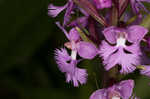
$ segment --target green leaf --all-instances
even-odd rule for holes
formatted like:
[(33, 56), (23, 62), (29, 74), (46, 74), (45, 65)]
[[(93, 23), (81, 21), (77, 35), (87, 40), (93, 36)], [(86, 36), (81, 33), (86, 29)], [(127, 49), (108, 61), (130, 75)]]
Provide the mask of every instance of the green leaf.
[(147, 16), (147, 17), (143, 19), (142, 23), (141, 24), (142, 26), (148, 29), (150, 29), (150, 14), (148, 15)]
[(88, 42), (92, 42), (84, 33), (80, 28), (76, 27), (76, 29), (79, 33), (79, 34), (83, 40)]
[(133, 16), (133, 17), (129, 19), (126, 23), (128, 25), (135, 21), (137, 18), (137, 16)]

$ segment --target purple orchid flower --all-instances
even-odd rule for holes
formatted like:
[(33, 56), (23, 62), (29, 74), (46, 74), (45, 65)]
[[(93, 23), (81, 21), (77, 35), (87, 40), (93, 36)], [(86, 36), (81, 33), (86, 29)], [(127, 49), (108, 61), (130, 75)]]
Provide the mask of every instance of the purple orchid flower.
[(110, 8), (112, 5), (112, 0), (94, 0), (95, 4), (97, 8), (97, 9)]
[(59, 22), (56, 22), (57, 26), (63, 31), (70, 42), (65, 43), (65, 45), (66, 47), (71, 49), (71, 55), (69, 56), (66, 49), (62, 48), (59, 50), (60, 49), (56, 49), (55, 54), (55, 58), (61, 72), (67, 73), (66, 74), (66, 82), (74, 81), (73, 82), (73, 83), (75, 87), (79, 86), (79, 82), (81, 84), (85, 84), (87, 79), (87, 74), (85, 69), (81, 69), (77, 67), (77, 63), (79, 62), (77, 59), (77, 53), (82, 57), (86, 59), (90, 59), (94, 58), (97, 54), (98, 50), (95, 45), (91, 44), (93, 43), (85, 42), (80, 40), (80, 37), (77, 30), (74, 28), (71, 29), (69, 33), (61, 26)]
[(88, 24), (88, 19), (90, 15), (83, 9), (82, 8), (78, 8), (84, 16), (79, 17), (71, 22), (71, 23), (67, 25), (70, 26), (74, 27), (78, 26), (81, 27), (79, 26), (86, 27)]
[(77, 30), (74, 28), (71, 29), (69, 33), (61, 26), (59, 22), (56, 22), (57, 26), (63, 31), (70, 42), (68, 43), (66, 43), (66, 45), (69, 49), (70, 47), (73, 52), (74, 50), (75, 55), (78, 53), (80, 57), (87, 59), (92, 59), (97, 55), (98, 51), (97, 47), (93, 44), (88, 42), (82, 41), (81, 42), (80, 37)]
[(60, 70), (60, 71), (65, 73), (66, 75), (66, 82), (68, 83), (72, 81), (74, 86), (76, 87), (79, 86), (79, 82), (81, 84), (85, 84), (87, 80), (87, 71), (85, 69), (81, 69), (76, 66), (78, 62), (75, 58), (74, 60), (75, 56), (74, 58), (74, 53), (71, 54), (71, 56), (69, 56), (66, 49), (64, 48), (59, 49), (61, 50), (57, 49), (55, 51), (55, 55), (56, 63), (57, 63)]
[(131, 97), (134, 86), (134, 81), (132, 80), (123, 80), (125, 81), (121, 81), (120, 83), (115, 84), (112, 86), (107, 88), (101, 89), (98, 90), (93, 93), (90, 97), (90, 99), (122, 99), (120, 98), (125, 99), (129, 99)]
[(54, 6), (53, 4), (49, 4), (48, 9), (48, 15), (53, 17), (57, 17), (59, 13), (60, 13), (65, 9), (67, 8), (68, 4), (66, 4), (63, 6)]
[[(139, 65), (141, 62), (140, 56), (142, 55), (139, 44), (140, 44), (140, 42), (148, 31), (148, 30), (141, 26), (136, 25), (132, 25), (134, 26), (127, 27), (127, 29), (120, 28), (112, 26), (105, 29), (104, 29), (103, 33), (106, 39), (109, 43), (108, 43), (104, 40), (100, 46), (100, 48), (99, 53), (101, 57), (102, 57), (104, 61), (103, 62), (105, 65), (105, 69), (108, 70), (115, 66), (116, 64), (121, 65), (122, 68), (121, 68), (120, 72), (123, 73), (129, 73), (135, 70), (136, 69), (136, 65)], [(126, 43), (127, 41), (131, 43), (133, 44), (129, 46)]]
[(75, 7), (75, 6), (72, 0), (70, 0), (63, 6), (54, 6), (53, 4), (49, 4), (48, 9), (48, 15), (53, 16), (51, 17), (55, 17), (64, 10), (66, 9), (65, 16), (64, 14), (64, 19), (63, 26), (65, 26), (70, 19), (72, 13), (74, 13), (73, 10)]
[[(66, 9), (65, 16), (64, 14), (64, 19), (63, 26), (68, 25), (66, 24), (70, 21), (71, 15), (72, 14), (74, 14), (74, 9), (78, 9), (82, 12), (80, 13), (84, 13), (82, 14), (86, 16), (84, 18), (88, 19), (86, 18), (90, 15), (86, 13), (83, 9), (78, 7), (79, 6), (76, 6), (72, 0), (68, 0), (68, 2), (63, 6), (54, 6), (53, 4), (49, 4), (48, 9), (48, 15), (54, 17), (55, 17), (64, 10)], [(81, 16), (81, 20), (79, 17), (77, 21), (81, 22), (80, 21), (82, 22), (82, 20), (84, 20)]]
[(150, 3), (150, 0), (130, 0), (130, 2), (132, 9), (135, 14), (139, 14), (141, 9), (143, 9), (145, 12), (150, 13), (141, 2), (146, 2)]

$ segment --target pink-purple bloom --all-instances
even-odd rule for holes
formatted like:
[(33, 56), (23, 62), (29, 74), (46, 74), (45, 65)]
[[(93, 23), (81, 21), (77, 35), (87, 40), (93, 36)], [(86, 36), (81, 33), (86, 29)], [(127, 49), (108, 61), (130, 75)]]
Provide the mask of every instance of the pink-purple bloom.
[[(148, 31), (148, 30), (141, 26), (134, 25), (129, 27), (128, 27), (125, 29), (112, 26), (113, 27), (109, 27), (105, 29), (104, 29), (103, 33), (106, 39), (109, 43), (105, 42), (107, 41), (102, 41), (102, 45), (101, 43), (99, 53), (101, 57), (102, 57), (104, 61), (103, 62), (105, 66), (105, 69), (108, 70), (117, 65), (121, 65), (121, 69), (120, 72), (123, 73), (128, 73), (132, 72), (136, 69), (136, 65), (139, 65), (141, 60), (140, 57), (142, 55), (139, 44), (140, 44), (140, 42)], [(133, 44), (130, 45), (127, 45), (126, 43), (127, 41)]]
[(93, 93), (92, 94), (90, 97), (90, 99), (129, 99), (132, 95), (133, 90), (134, 86), (134, 81), (132, 80), (126, 80), (122, 81), (120, 83), (114, 84), (114, 85), (107, 88), (100, 89), (98, 90)]
[(55, 17), (64, 10), (66, 9), (66, 12), (65, 13), (63, 25), (64, 25), (68, 24), (66, 23), (69, 22), (71, 15), (72, 14), (74, 13), (73, 10), (75, 7), (75, 6), (72, 0), (70, 0), (63, 6), (54, 6), (53, 4), (49, 4), (48, 9), (48, 15), (53, 16), (51, 17)]
[(70, 45), (69, 46), (72, 50), (73, 51), (77, 54), (77, 53), (83, 58), (88, 59), (92, 59), (97, 55), (98, 51), (97, 47), (93, 44), (89, 42), (81, 41), (80, 37), (77, 30), (74, 28), (72, 28), (69, 32), (69, 34), (58, 22), (56, 23), (59, 28), (62, 29), (62, 30), (65, 34), (69, 41), (70, 41), (69, 44), (66, 45)]
[(70, 50), (71, 48), (71, 55), (68, 55), (67, 50), (64, 48), (59, 49), (61, 50), (57, 49), (55, 51), (55, 58), (61, 72), (67, 73), (66, 74), (66, 82), (68, 82), (72, 81), (74, 86), (79, 86), (79, 82), (81, 84), (85, 84), (87, 79), (87, 74), (85, 69), (81, 69), (77, 67), (77, 65), (79, 61), (78, 59), (77, 61), (77, 54), (78, 54), (82, 57), (86, 59), (93, 59), (97, 54), (98, 50), (95, 45), (92, 44), (92, 43), (81, 41), (80, 37), (77, 30), (74, 28), (72, 28), (69, 32), (69, 33), (61, 26), (59, 22), (56, 22), (57, 26), (61, 29), (62, 29), (62, 30), (66, 36), (68, 38), (69, 42), (65, 43), (65, 46), (69, 48)]
[(109, 8), (112, 6), (112, 0), (94, 0), (95, 4), (98, 9)]
[[(78, 8), (74, 3), (72, 0), (68, 0), (68, 2), (63, 6), (54, 6), (53, 4), (49, 4), (48, 9), (48, 15), (54, 17), (58, 16), (58, 13), (59, 15), (62, 11), (66, 10), (64, 17), (63, 26), (67, 25), (71, 18), (71, 15), (74, 14), (74, 10), (77, 9), (79, 9), (81, 12), (82, 13), (86, 16), (84, 18), (87, 18), (89, 16), (82, 8)], [(83, 19), (82, 16), (80, 20), (80, 18), (76, 21), (82, 22)]]

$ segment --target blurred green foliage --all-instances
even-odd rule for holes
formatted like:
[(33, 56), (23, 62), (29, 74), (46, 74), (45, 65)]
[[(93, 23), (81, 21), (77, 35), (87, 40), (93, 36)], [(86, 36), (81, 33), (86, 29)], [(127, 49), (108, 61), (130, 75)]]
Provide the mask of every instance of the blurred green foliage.
[[(0, 18), (0, 56), (1, 54), (0, 61), (0, 99), (57, 99), (61, 98), (62, 99), (88, 99), (91, 93), (97, 89), (96, 82), (97, 82), (100, 88), (102, 82), (99, 78), (100, 78), (101, 72), (99, 67), (100, 63), (98, 58), (96, 58), (91, 62), (88, 60), (82, 61), (79, 65), (84, 68), (88, 69), (88, 73), (89, 75), (87, 84), (79, 87), (80, 88), (75, 88), (70, 84), (66, 84), (64, 75), (59, 71), (53, 57), (54, 53), (54, 49), (62, 47), (66, 39), (63, 33), (57, 27), (54, 22), (63, 18), (61, 16), (55, 20), (47, 16), (47, 7), (50, 2), (55, 2), (55, 4), (62, 5), (64, 4), (64, 1), (60, 2), (60, 0), (4, 0), (0, 0), (0, 13), (1, 11)], [(135, 90), (137, 93), (137, 95), (143, 97), (140, 99), (148, 99), (150, 88), (150, 86), (147, 85), (150, 81), (143, 77), (136, 78), (136, 86)]]

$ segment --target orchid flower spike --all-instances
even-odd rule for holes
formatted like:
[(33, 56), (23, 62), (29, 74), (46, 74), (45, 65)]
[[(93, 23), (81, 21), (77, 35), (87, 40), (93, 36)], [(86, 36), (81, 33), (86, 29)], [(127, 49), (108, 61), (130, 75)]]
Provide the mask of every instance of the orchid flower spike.
[(69, 41), (70, 42), (65, 43), (66, 47), (71, 49), (73, 52), (77, 54), (78, 53), (80, 57), (84, 58), (85, 59), (92, 59), (97, 55), (98, 51), (97, 47), (93, 44), (89, 42), (81, 41), (78, 31), (74, 28), (72, 28), (69, 32), (69, 33), (61, 26), (59, 22), (56, 22), (57, 26), (64, 32)]

